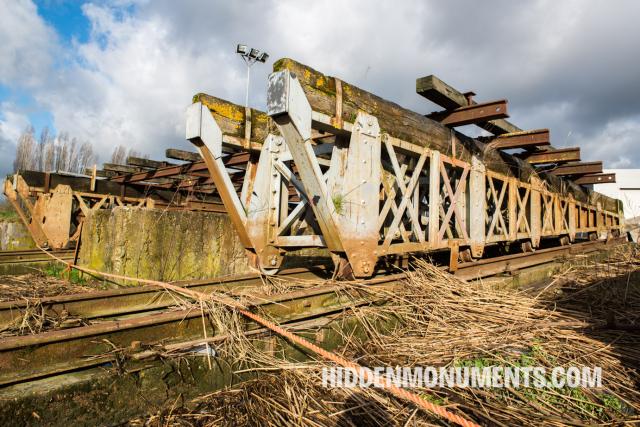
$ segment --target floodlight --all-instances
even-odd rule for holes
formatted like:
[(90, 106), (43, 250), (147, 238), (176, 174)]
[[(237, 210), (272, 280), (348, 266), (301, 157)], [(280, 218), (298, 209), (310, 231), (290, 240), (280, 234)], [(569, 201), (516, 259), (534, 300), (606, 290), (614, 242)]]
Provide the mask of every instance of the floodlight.
[(254, 48), (250, 48), (246, 45), (238, 44), (236, 49), (236, 53), (240, 55), (246, 64), (247, 66), (246, 96), (245, 101), (245, 107), (248, 108), (249, 104), (249, 95), (250, 73), (251, 66), (256, 62), (264, 63), (269, 58), (268, 54), (264, 52), (260, 52), (259, 50)]

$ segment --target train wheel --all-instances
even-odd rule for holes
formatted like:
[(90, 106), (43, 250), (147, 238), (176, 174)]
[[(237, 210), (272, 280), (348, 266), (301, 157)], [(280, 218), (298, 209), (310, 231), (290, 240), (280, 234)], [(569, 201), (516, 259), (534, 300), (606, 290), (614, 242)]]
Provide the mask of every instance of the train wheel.
[(589, 233), (588, 238), (590, 241), (594, 241), (598, 240), (598, 234), (594, 232), (590, 232), (592, 233)]
[(570, 245), (570, 241), (569, 236), (562, 236), (561, 238), (560, 236), (559, 242), (561, 246), (568, 246)]
[(333, 280), (354, 280), (355, 278), (351, 265), (347, 259), (341, 256), (335, 255), (331, 255), (334, 262), (335, 268), (333, 276)]
[(462, 250), (459, 253), (459, 258), (460, 262), (465, 263), (474, 261), (474, 259), (469, 248)]
[(528, 241), (521, 242), (521, 249), (523, 253), (531, 253), (535, 251), (535, 249), (534, 249), (531, 241), (530, 240), (526, 240)]

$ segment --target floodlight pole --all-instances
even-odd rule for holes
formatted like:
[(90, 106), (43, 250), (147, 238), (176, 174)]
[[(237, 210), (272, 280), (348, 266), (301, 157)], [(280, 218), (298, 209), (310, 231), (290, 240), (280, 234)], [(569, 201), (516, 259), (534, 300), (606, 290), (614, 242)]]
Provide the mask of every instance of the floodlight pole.
[(248, 108), (249, 106), (249, 101), (250, 79), (250, 74), (251, 66), (255, 63), (255, 59), (253, 59), (249, 57), (243, 55), (242, 57), (245, 61), (247, 65), (247, 69), (246, 88), (245, 107)]
[(247, 64), (247, 71), (246, 86), (246, 90), (245, 107), (248, 108), (249, 106), (249, 99), (250, 79), (250, 73), (251, 65), (249, 64)]
[(241, 45), (239, 44), (236, 49), (236, 53), (240, 54), (247, 66), (246, 90), (245, 103), (245, 108), (249, 108), (249, 101), (250, 79), (250, 74), (251, 66), (257, 61), (261, 62), (265, 62), (269, 55), (256, 49), (249, 48), (245, 45)]

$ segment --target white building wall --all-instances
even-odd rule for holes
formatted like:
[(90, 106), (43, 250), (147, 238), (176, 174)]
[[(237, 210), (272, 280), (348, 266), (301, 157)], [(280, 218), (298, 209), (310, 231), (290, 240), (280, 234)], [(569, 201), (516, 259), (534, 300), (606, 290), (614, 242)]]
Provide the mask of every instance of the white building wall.
[(616, 183), (612, 183), (594, 184), (594, 190), (598, 192), (614, 198), (620, 199), (624, 205), (625, 218), (628, 219), (640, 217), (640, 169), (609, 169), (602, 171), (605, 173), (616, 173)]

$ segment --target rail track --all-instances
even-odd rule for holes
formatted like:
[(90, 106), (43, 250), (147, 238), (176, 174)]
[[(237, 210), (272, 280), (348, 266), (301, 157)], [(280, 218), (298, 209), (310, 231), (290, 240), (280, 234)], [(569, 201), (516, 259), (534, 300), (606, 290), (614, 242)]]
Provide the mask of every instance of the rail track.
[[(21, 265), (34, 263), (51, 262), (52, 258), (39, 249), (28, 249), (30, 250), (8, 251), (0, 251), (0, 266), (7, 265), (14, 265), (21, 264)], [(62, 249), (50, 252), (54, 255), (64, 260), (71, 261), (74, 257), (74, 249)]]
[[(134, 343), (178, 345), (187, 342), (203, 344), (203, 324), (200, 310), (194, 309), (168, 292), (153, 286), (137, 287), (0, 303), (0, 330), (18, 326), (33, 316), (62, 320), (57, 326), (68, 324), (72, 327), (46, 331), (30, 335), (12, 336), (0, 339), (0, 387), (27, 382), (40, 378), (111, 363), (118, 357), (113, 348), (128, 348)], [(295, 289), (272, 295), (255, 293), (244, 296), (246, 305), (272, 318), (278, 323), (293, 326), (317, 319), (328, 318), (349, 308), (374, 302), (369, 294), (337, 282), (327, 281), (328, 272), (320, 267), (312, 270), (296, 269), (287, 271), (278, 279), (281, 289)], [(611, 246), (613, 242), (594, 241), (460, 264), (454, 275), (466, 280), (486, 277), (503, 273), (513, 273), (517, 270), (559, 260), (566, 256), (593, 252)], [(255, 273), (212, 280), (177, 282), (180, 286), (201, 292), (224, 292), (231, 296), (243, 296), (245, 290), (258, 289), (265, 284), (264, 279)], [(392, 289), (406, 277), (406, 273), (382, 275), (359, 283), (368, 287)], [(261, 329), (249, 321), (246, 325), (246, 333), (254, 334)], [(207, 336), (214, 341), (218, 338), (214, 329), (208, 325)]]

